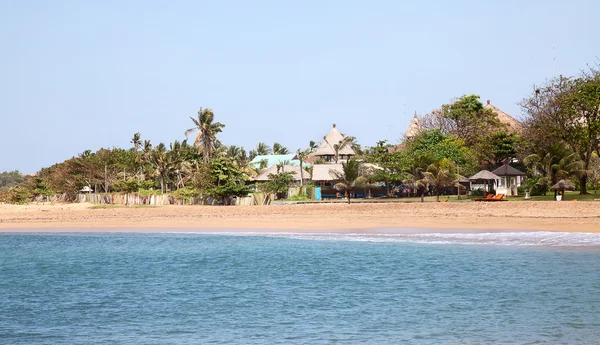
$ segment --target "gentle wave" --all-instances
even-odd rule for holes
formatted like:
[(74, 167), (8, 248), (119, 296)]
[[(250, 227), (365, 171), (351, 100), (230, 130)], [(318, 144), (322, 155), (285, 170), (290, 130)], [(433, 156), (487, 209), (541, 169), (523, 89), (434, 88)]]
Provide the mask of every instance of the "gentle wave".
[(411, 234), (401, 233), (387, 234), (353, 233), (333, 233), (275, 232), (271, 233), (257, 232), (220, 232), (214, 234), (244, 236), (279, 237), (307, 240), (338, 241), (367, 242), (398, 243), (456, 244), (477, 245), (524, 246), (576, 247), (600, 247), (600, 234), (596, 233), (538, 232), (501, 232), (479, 233), (425, 233)]

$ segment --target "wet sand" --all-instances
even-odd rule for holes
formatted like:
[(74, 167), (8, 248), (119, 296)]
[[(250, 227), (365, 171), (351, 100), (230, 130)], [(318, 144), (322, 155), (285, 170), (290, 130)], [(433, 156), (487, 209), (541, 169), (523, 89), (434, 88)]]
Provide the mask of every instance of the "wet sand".
[(549, 231), (572, 232), (600, 232), (600, 202), (512, 202), (484, 203), (473, 202), (449, 203), (321, 204), (254, 206), (175, 206), (92, 209), (90, 204), (0, 205), (0, 232), (94, 232), (98, 231), (129, 232), (162, 232), (168, 229), (184, 232), (246, 231), (334, 231), (338, 232), (353, 231), (399, 231), (394, 229), (413, 232), (442, 231)]

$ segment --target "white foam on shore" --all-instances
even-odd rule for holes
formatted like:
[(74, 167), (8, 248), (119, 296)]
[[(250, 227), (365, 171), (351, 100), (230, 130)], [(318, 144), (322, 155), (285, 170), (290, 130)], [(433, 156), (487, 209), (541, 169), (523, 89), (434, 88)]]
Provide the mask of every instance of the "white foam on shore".
[(289, 238), (307, 240), (339, 241), (390, 243), (412, 243), (445, 244), (486, 245), (515, 246), (573, 247), (600, 247), (600, 233), (578, 233), (556, 232), (500, 232), (478, 233), (428, 233), (408, 234), (404, 233), (382, 234), (348, 233), (330, 233), (276, 232), (268, 233), (267, 232), (219, 232), (214, 234), (226, 235), (272, 237)]

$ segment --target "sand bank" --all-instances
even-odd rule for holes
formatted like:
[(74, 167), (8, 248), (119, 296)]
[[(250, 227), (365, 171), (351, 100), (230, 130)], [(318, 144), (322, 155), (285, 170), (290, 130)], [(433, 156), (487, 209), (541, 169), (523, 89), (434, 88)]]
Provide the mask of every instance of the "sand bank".
[(137, 231), (161, 231), (165, 229), (180, 229), (184, 231), (205, 231), (218, 229), (283, 230), (325, 230), (332, 231), (404, 228), (433, 229), (490, 230), (494, 231), (537, 230), (569, 232), (600, 232), (600, 203), (590, 202), (514, 202), (492, 203), (465, 202), (461, 203), (422, 203), (354, 204), (320, 204), (222, 207), (206, 206), (166, 206), (158, 207), (90, 209), (91, 204), (0, 205), (0, 231), (26, 231), (30, 232), (51, 231)]

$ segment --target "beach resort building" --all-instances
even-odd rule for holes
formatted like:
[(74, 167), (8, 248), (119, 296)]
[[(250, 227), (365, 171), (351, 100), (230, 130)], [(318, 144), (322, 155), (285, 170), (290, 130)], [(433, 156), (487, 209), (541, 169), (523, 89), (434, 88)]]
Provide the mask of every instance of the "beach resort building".
[(310, 173), (303, 169), (301, 174), (299, 165), (284, 165), (279, 170), (277, 165), (272, 165), (271, 167), (266, 169), (251, 180), (258, 182), (263, 182), (270, 181), (269, 175), (271, 174), (284, 173), (282, 172), (288, 173), (292, 173), (295, 181), (299, 182), (302, 178), (305, 184), (310, 178)]
[(523, 183), (527, 174), (513, 167), (508, 164), (505, 164), (491, 172), (499, 177), (496, 188), (496, 193), (501, 193), (510, 196), (514, 196), (518, 195), (518, 189)]
[(319, 147), (313, 155), (315, 161), (321, 159), (328, 163), (338, 163), (342, 161), (345, 161), (355, 156), (355, 152), (349, 143), (343, 146), (339, 145), (343, 142), (345, 136), (340, 133), (335, 124), (334, 123), (332, 128), (321, 143)]
[(284, 155), (259, 155), (253, 158), (249, 164), (252, 167), (256, 169), (260, 168), (262, 164), (265, 169), (267, 169), (272, 167), (278, 164), (282, 164), (294, 166), (299, 166), (301, 162), (297, 159), (295, 154), (286, 154)]

